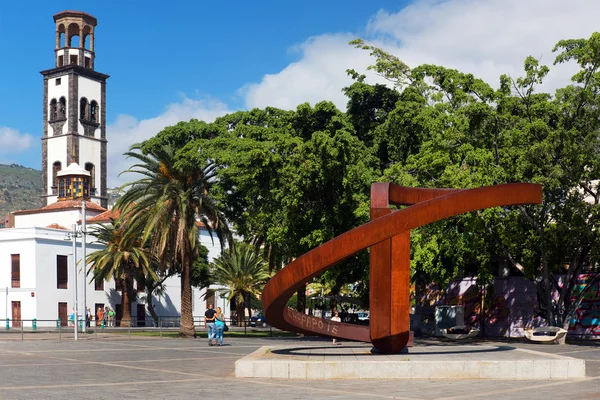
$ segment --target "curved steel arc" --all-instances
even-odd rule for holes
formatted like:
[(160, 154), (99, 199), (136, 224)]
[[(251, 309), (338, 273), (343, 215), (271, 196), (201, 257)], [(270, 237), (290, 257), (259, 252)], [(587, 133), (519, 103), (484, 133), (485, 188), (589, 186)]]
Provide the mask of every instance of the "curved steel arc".
[(451, 189), (429, 189), (407, 188), (389, 184), (390, 203), (399, 204), (416, 204), (373, 220), (349, 231), (304, 254), (285, 267), (269, 280), (264, 289), (262, 297), (266, 318), (272, 326), (285, 330), (362, 341), (370, 342), (369, 327), (333, 322), (294, 311), (285, 307), (289, 298), (305, 283), (346, 258), (362, 250), (415, 228), (455, 215), (491, 207), (541, 203), (542, 185), (515, 183), (461, 190)]

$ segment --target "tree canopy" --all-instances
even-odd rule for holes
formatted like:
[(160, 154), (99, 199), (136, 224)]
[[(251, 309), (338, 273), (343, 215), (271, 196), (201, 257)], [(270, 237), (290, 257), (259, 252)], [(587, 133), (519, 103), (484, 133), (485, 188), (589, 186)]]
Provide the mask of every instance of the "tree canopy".
[[(369, 220), (369, 186), (376, 181), (389, 181), (405, 186), (468, 188), (514, 182), (542, 183), (543, 205), (512, 208), (494, 208), (455, 217), (413, 231), (411, 258), (415, 281), (445, 283), (463, 273), (477, 274), (483, 283), (491, 279), (497, 259), (506, 259), (517, 271), (535, 282), (539, 293), (539, 313), (553, 325), (567, 324), (583, 291), (575, 292), (575, 278), (581, 271), (597, 269), (600, 255), (600, 186), (600, 133), (600, 34), (594, 33), (589, 39), (562, 40), (555, 46), (556, 63), (576, 63), (579, 69), (570, 83), (550, 94), (539, 90), (551, 68), (532, 57), (525, 58), (522, 77), (500, 76), (498, 82), (486, 82), (468, 73), (437, 65), (422, 65), (412, 68), (385, 51), (357, 40), (350, 44), (371, 53), (376, 62), (369, 68), (387, 80), (389, 84), (368, 84), (366, 76), (349, 69), (354, 82), (343, 91), (349, 99), (345, 113), (331, 103), (301, 104), (294, 110), (281, 110), (273, 107), (234, 112), (209, 123), (193, 120), (167, 128), (143, 145), (142, 151), (151, 152), (169, 145), (177, 150), (176, 167), (185, 170), (198, 165), (214, 165), (213, 198), (234, 230), (263, 253), (272, 271), (320, 244)], [(317, 279), (333, 283), (333, 292), (348, 283), (362, 283), (357, 287), (368, 288), (368, 257), (360, 253)]]

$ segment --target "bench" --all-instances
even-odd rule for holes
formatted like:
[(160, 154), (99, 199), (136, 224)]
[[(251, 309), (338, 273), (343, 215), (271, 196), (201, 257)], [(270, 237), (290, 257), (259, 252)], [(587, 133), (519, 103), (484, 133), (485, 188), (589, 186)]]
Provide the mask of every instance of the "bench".
[(561, 339), (567, 334), (567, 330), (559, 327), (551, 326), (547, 326), (545, 327), (540, 327), (524, 331), (526, 338), (530, 340), (536, 342), (548, 343), (557, 342)]
[(467, 326), (455, 326), (447, 329), (442, 329), (440, 330), (443, 336), (450, 339), (455, 340), (461, 340), (471, 338), (477, 336), (481, 330)]

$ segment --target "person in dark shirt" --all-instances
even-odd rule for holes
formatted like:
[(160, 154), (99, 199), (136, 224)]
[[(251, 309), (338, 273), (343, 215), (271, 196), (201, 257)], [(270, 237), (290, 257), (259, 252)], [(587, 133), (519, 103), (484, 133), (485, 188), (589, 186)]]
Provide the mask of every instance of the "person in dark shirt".
[(208, 342), (209, 346), (213, 346), (213, 341), (215, 337), (216, 333), (215, 316), (216, 312), (213, 308), (213, 304), (209, 304), (208, 307), (207, 311), (205, 313), (205, 324), (207, 328), (208, 332)]

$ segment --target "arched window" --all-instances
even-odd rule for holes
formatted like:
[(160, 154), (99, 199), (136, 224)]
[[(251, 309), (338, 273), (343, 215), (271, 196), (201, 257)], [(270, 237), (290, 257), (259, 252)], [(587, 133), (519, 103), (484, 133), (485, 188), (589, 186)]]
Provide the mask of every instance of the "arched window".
[(52, 183), (52, 187), (55, 188), (58, 186), (58, 179), (57, 174), (62, 168), (61, 162), (59, 161), (57, 161), (53, 163), (53, 168)]
[(50, 108), (49, 112), (50, 112), (49, 120), (51, 121), (56, 120), (58, 116), (57, 111), (57, 101), (56, 99), (52, 99), (50, 103)]
[(65, 97), (61, 97), (59, 101), (58, 114), (58, 118), (61, 119), (66, 119), (66, 101)]
[(68, 27), (67, 36), (67, 46), (70, 47), (79, 47), (80, 42), (79, 33), (79, 25), (75, 23), (71, 23)]
[(94, 99), (90, 104), (90, 121), (97, 123), (98, 121), (97, 115), (98, 111), (98, 106), (96, 101)]
[(84, 120), (88, 120), (89, 119), (88, 110), (88, 101), (84, 96), (80, 101), (80, 119)]
[(94, 196), (96, 190), (95, 183), (95, 167), (93, 163), (89, 163), (85, 163), (85, 170), (89, 172), (90, 172), (89, 187), (89, 193)]

